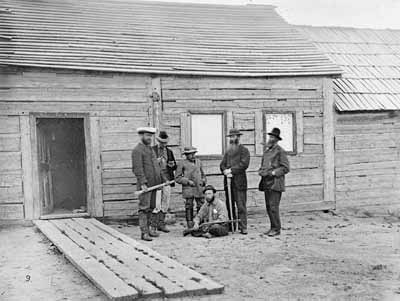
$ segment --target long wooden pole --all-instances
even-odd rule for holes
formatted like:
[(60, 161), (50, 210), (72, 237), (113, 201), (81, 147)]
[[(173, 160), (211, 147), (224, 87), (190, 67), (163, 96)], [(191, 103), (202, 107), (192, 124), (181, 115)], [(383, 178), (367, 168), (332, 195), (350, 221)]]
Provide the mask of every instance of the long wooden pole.
[(235, 222), (232, 220), (234, 219), (233, 214), (233, 202), (231, 190), (231, 177), (226, 177), (227, 179), (227, 185), (228, 197), (230, 205), (230, 217), (231, 221), (232, 233), (236, 232), (235, 231)]

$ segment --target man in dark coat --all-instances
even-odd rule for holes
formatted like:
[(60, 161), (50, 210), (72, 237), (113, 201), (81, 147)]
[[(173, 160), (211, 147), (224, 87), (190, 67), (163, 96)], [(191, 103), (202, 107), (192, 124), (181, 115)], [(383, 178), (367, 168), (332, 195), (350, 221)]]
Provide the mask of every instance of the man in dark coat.
[(264, 191), (267, 212), (270, 220), (270, 230), (265, 233), (266, 235), (271, 236), (280, 235), (281, 228), (281, 224), (279, 212), (279, 208), (282, 192), (285, 191), (285, 175), (290, 171), (289, 162), (285, 150), (280, 146), (278, 145), (278, 141), (283, 140), (280, 136), (280, 129), (274, 128), (269, 134), (268, 132), (269, 138), (263, 156), (260, 169), (259, 170), (259, 174), (262, 178), (259, 186), (259, 190)]
[[(141, 128), (138, 128), (137, 131), (140, 137), (140, 141), (132, 152), (132, 168), (137, 180), (137, 190), (147, 190), (148, 187), (151, 187), (162, 183), (161, 172), (157, 158), (151, 146), (152, 138), (155, 133), (156, 129), (149, 127), (145, 127)], [(158, 234), (154, 228), (154, 224), (156, 224), (156, 214), (151, 214), (156, 204), (156, 190), (148, 192), (142, 193), (139, 197), (139, 224), (141, 232), (141, 239), (147, 241), (152, 241), (151, 237), (157, 237)]]
[[(158, 141), (158, 145), (153, 146), (153, 149), (157, 157), (160, 166), (161, 172), (162, 177), (165, 182), (175, 180), (174, 171), (176, 170), (177, 166), (173, 153), (167, 146), (169, 139), (168, 134), (164, 131), (160, 131), (156, 139)], [(160, 204), (156, 204), (156, 207), (153, 212), (155, 212), (158, 216), (158, 221), (157, 228), (158, 230), (166, 233), (170, 232), (167, 228), (165, 222), (165, 217), (169, 207), (171, 191), (171, 186), (175, 186), (174, 182), (173, 184), (164, 186), (162, 189), (161, 202)]]
[[(224, 175), (224, 184), (226, 196), (226, 203), (229, 214), (229, 219), (236, 219), (236, 206), (237, 208), (240, 221), (239, 223), (239, 227), (242, 234), (247, 234), (247, 180), (246, 171), (250, 162), (250, 154), (248, 149), (240, 143), (240, 136), (242, 135), (238, 129), (231, 129), (228, 136), (230, 139), (230, 144), (220, 164), (220, 168)], [(227, 177), (231, 178), (231, 188), (232, 202), (228, 196), (228, 190)], [(230, 216), (230, 205), (232, 204), (232, 216)]]

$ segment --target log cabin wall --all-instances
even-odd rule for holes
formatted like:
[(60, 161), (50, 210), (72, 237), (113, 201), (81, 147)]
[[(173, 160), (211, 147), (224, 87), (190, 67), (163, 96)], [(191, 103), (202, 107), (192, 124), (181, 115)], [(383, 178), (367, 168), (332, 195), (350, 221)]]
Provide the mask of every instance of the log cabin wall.
[[(29, 219), (40, 217), (40, 203), (35, 196), (35, 167), (32, 162), (36, 146), (32, 145), (32, 113), (48, 113), (61, 114), (74, 113), (87, 114), (87, 150), (90, 154), (88, 178), (89, 182), (88, 208), (92, 216), (120, 216), (137, 214), (137, 201), (134, 196), (136, 181), (131, 171), (131, 151), (138, 141), (136, 127), (155, 124), (153, 103), (149, 94), (159, 88), (162, 100), (161, 113), (159, 119), (160, 127), (166, 129), (171, 137), (170, 144), (177, 158), (181, 157), (181, 150), (184, 145), (182, 116), (191, 110), (202, 111), (224, 111), (227, 123), (225, 131), (233, 125), (243, 131), (242, 143), (248, 147), (252, 156), (248, 172), (249, 186), (249, 210), (264, 210), (263, 196), (257, 189), (259, 178), (257, 171), (261, 161), (263, 137), (263, 111), (293, 112), (295, 116), (295, 125), (297, 153), (289, 156), (292, 170), (287, 177), (287, 191), (282, 199), (283, 207), (289, 210), (309, 210), (334, 208), (333, 199), (324, 198), (324, 167), (326, 163), (326, 141), (323, 136), (324, 128), (324, 100), (326, 96), (325, 82), (331, 81), (320, 77), (256, 78), (228, 78), (163, 76), (155, 80), (148, 75), (28, 68), (8, 68), (2, 70), (0, 97), (0, 137), (1, 141), (0, 172), (1, 182), (0, 219)], [(219, 171), (220, 158), (203, 159), (209, 182), (222, 191), (222, 177)], [(184, 209), (179, 186), (173, 189), (172, 210)], [(160, 87), (153, 86), (158, 82)]]
[(353, 207), (364, 207), (369, 208), (379, 207), (385, 211), (395, 207), (400, 208), (400, 114), (397, 110), (389, 112), (358, 112), (337, 113), (336, 118), (335, 168), (336, 180), (336, 205), (338, 209)]

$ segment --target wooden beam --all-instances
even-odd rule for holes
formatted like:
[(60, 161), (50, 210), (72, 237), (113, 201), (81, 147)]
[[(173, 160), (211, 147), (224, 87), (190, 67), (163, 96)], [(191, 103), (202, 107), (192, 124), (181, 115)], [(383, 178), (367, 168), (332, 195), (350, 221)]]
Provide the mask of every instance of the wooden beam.
[(296, 116), (295, 114), (296, 120), (296, 145), (297, 153), (299, 154), (303, 153), (304, 145), (304, 128), (303, 115), (303, 111), (296, 111)]
[(190, 116), (188, 112), (182, 112), (180, 115), (180, 119), (181, 139), (181, 147), (182, 151), (185, 146), (189, 146), (190, 144)]
[(33, 195), (32, 178), (33, 177), (32, 170), (32, 159), (30, 127), (30, 120), (29, 116), (20, 116), (21, 138), (21, 144), (22, 166), (22, 173), (23, 187), (24, 199), (25, 219), (33, 219), (38, 217), (38, 212), (35, 212), (35, 207)]
[(100, 144), (100, 130), (99, 117), (91, 117), (93, 116), (87, 118), (89, 125), (89, 139), (87, 139), (87, 157), (88, 159), (87, 164), (88, 176), (90, 173), (90, 177), (88, 177), (88, 208), (89, 212), (92, 216), (101, 217), (103, 216), (103, 208), (102, 189), (101, 174), (102, 170)]
[(323, 96), (324, 100), (323, 125), (323, 138), (324, 146), (323, 144), (324, 156), (324, 202), (333, 203), (335, 202), (335, 154), (334, 145), (335, 125), (334, 119), (335, 119), (333, 87), (333, 80), (330, 78), (324, 78), (323, 81)]
[(255, 151), (256, 155), (263, 155), (264, 147), (264, 131), (263, 112), (259, 110), (255, 112)]

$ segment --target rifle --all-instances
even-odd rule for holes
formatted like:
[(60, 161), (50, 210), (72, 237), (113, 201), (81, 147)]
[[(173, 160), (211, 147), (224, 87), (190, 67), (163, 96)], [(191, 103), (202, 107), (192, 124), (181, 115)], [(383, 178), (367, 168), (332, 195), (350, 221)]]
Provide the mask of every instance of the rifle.
[(147, 188), (147, 190), (140, 190), (135, 192), (135, 195), (138, 196), (144, 193), (150, 192), (151, 191), (156, 190), (165, 186), (171, 185), (172, 184), (176, 182), (173, 180), (171, 181), (170, 181)]
[(183, 236), (186, 236), (194, 232), (196, 232), (207, 226), (210, 226), (216, 224), (227, 224), (231, 222), (237, 222), (240, 220), (236, 219), (235, 220), (219, 221), (208, 222), (200, 224), (198, 229), (192, 229), (194, 228), (186, 229), (183, 232)]

